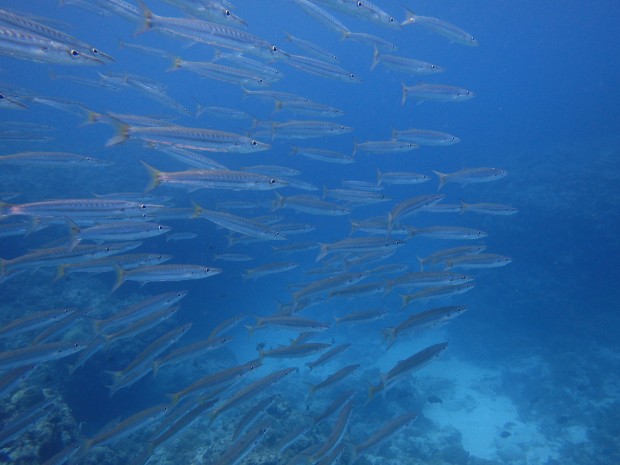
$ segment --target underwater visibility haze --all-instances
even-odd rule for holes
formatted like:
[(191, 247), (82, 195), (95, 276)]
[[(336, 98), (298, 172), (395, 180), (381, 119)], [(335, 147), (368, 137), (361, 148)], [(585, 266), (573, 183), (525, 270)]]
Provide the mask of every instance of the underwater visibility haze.
[(620, 70), (620, 7), (613, 2), (534, 2), (342, 0), (3, 0), (0, 9), (0, 464), (263, 465), (329, 464), (386, 465), (616, 465), (620, 460), (619, 240)]

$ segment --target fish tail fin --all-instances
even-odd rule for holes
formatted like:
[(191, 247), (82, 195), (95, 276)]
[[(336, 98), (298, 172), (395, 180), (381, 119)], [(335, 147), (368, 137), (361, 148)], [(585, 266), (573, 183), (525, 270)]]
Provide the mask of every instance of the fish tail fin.
[(274, 211), (284, 207), (285, 199), (285, 197), (276, 191), (274, 191), (274, 192), (276, 196), (276, 200), (272, 201), (272, 210)]
[(247, 329), (250, 336), (252, 336), (254, 333), (255, 327), (254, 327), (250, 325), (244, 325), (246, 329)]
[(299, 151), (299, 148), (295, 146), (292, 146), (291, 148), (291, 152), (288, 154), (292, 155), (296, 155)]
[(136, 0), (136, 2), (141, 11), (142, 15), (142, 22), (134, 33), (134, 35), (139, 35), (153, 28), (153, 23), (154, 14), (148, 7), (143, 0)]
[(260, 364), (261, 363), (262, 364), (264, 357), (264, 349), (260, 348), (258, 349), (259, 355), (258, 353), (259, 357), (258, 359)]
[(432, 170), (434, 174), (435, 174), (438, 176), (439, 180), (438, 191), (446, 184), (447, 180), (447, 174)]
[(404, 82), (401, 82), (402, 86), (402, 92), (401, 105), (404, 105), (407, 99), (408, 95), (408, 89)]
[(405, 10), (405, 20), (401, 23), (401, 27), (402, 26), (410, 24), (415, 23), (416, 20), (416, 16), (413, 11), (405, 6), (403, 6)]
[(351, 156), (354, 157), (358, 150), (359, 146), (359, 145), (355, 139), (354, 137), (353, 140), (353, 148)]
[(384, 340), (388, 341), (388, 346), (386, 350), (389, 350), (395, 341), (396, 337), (396, 328), (393, 328), (389, 327), (383, 330), (383, 334)]
[(172, 58), (172, 62), (170, 67), (165, 70), (167, 72), (173, 71), (177, 70), (182, 67), (182, 59), (179, 57), (176, 56)]
[(379, 62), (380, 56), (379, 50), (377, 46), (375, 45), (374, 44), (373, 59), (371, 66), (371, 71), (376, 67)]
[(160, 185), (160, 177), (162, 173), (160, 171), (143, 161), (141, 161), (142, 165), (146, 168), (150, 178), (149, 182), (146, 187), (144, 193), (151, 191)]
[(381, 186), (383, 179), (383, 175), (379, 168), (377, 168), (377, 186)]
[(352, 236), (357, 230), (359, 226), (359, 222), (357, 222), (351, 218), (349, 216), (349, 220), (351, 227), (351, 231), (349, 236)]
[(249, 96), (250, 96), (251, 91), (242, 86), (241, 85), (241, 89), (243, 93), (242, 98), (244, 100)]
[(126, 142), (129, 138), (129, 125), (124, 123), (120, 122), (116, 126), (116, 132), (115, 136), (111, 138), (106, 142), (105, 146), (107, 147), (120, 144)]
[(324, 184), (322, 192), (322, 199), (324, 199), (329, 195), (329, 191), (327, 187)]
[(172, 406), (177, 405), (180, 399), (180, 394), (178, 393), (168, 393), (167, 392), (166, 397), (168, 397)]
[(113, 265), (116, 275), (116, 280), (114, 285), (111, 290), (111, 293), (115, 292), (124, 282), (125, 280), (125, 270), (116, 263), (114, 261)]
[[(69, 233), (70, 239), (68, 249), (71, 251), (77, 246), (81, 239), (79, 235), (80, 235), (80, 228), (69, 218), (65, 216), (65, 219), (69, 228)], [(62, 273), (59, 275), (62, 276)]]
[(462, 201), (460, 201), (460, 204), (461, 208), (459, 212), (460, 215), (462, 215), (468, 210), (469, 206), (469, 205)]
[(193, 207), (193, 212), (191, 216), (192, 219), (200, 217), (203, 210), (203, 209), (200, 204), (192, 200), (191, 202)]
[(64, 264), (65, 265), (59, 265), (57, 268), (57, 272), (53, 282), (55, 282), (59, 280), (65, 276), (65, 269), (66, 269), (68, 265)]
[(319, 243), (320, 249), (319, 253), (317, 256), (315, 260), (315, 262), (317, 262), (323, 259), (329, 252), (328, 244), (323, 243)]
[(411, 226), (407, 228), (408, 232), (408, 239), (409, 239), (415, 236), (418, 232), (417, 228)]
[(411, 300), (410, 296), (407, 294), (400, 294), (401, 300), (401, 306), (400, 310), (402, 310), (406, 307), (407, 307)]
[(418, 261), (420, 269), (420, 271), (423, 271), (424, 262), (425, 262), (424, 258), (421, 257), (416, 255), (416, 257)]

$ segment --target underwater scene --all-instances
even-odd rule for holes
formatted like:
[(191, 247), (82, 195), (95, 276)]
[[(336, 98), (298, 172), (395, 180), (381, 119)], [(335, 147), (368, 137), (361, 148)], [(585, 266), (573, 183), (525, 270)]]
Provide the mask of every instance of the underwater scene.
[(614, 3), (406, 0), (5, 0), (0, 2), (0, 464), (23, 465), (311, 465), (616, 465), (620, 463), (620, 271), (620, 218), (619, 5)]

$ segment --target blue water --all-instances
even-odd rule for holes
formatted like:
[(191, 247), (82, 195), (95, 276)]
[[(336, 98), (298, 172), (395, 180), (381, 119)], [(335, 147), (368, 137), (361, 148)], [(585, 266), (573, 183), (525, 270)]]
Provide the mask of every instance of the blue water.
[[(413, 171), (429, 175), (431, 182), (411, 186), (385, 185), (390, 202), (353, 208), (350, 219), (359, 220), (386, 214), (398, 202), (417, 195), (435, 193), (438, 181), (432, 170), (448, 173), (483, 166), (506, 169), (508, 176), (495, 182), (464, 185), (450, 183), (441, 190), (447, 203), (493, 202), (514, 205), (520, 212), (511, 216), (422, 212), (403, 221), (413, 226), (454, 225), (484, 230), (487, 252), (509, 256), (514, 261), (504, 268), (471, 271), (477, 286), (469, 293), (440, 300), (414, 303), (401, 313), (398, 291), (353, 299), (331, 299), (300, 314), (332, 323), (315, 341), (353, 344), (347, 352), (308, 375), (304, 363), (317, 358), (267, 359), (252, 381), (287, 366), (299, 366), (298, 372), (209, 424), (208, 416), (157, 449), (150, 463), (214, 464), (229, 444), (234, 422), (262, 397), (280, 392), (279, 404), (265, 415), (273, 423), (268, 435), (243, 463), (284, 464), (305, 447), (325, 441), (334, 426), (335, 416), (311, 431), (303, 440), (279, 455), (273, 444), (348, 388), (358, 391), (344, 443), (360, 444), (389, 419), (409, 411), (421, 412), (416, 422), (358, 460), (357, 464), (616, 464), (620, 461), (618, 383), (618, 232), (619, 77), (618, 54), (620, 8), (613, 2), (595, 5), (574, 1), (543, 5), (539, 2), (417, 2), (410, 7), (418, 14), (440, 18), (473, 33), (481, 46), (464, 47), (415, 24), (396, 30), (335, 10), (329, 10), (352, 30), (377, 35), (399, 46), (395, 53), (445, 66), (446, 72), (431, 76), (406, 75), (379, 64), (371, 73), (372, 46), (344, 39), (304, 13), (293, 1), (235, 1), (233, 11), (248, 22), (248, 31), (292, 53), (307, 54), (285, 40), (285, 31), (328, 49), (340, 58), (339, 65), (362, 78), (361, 85), (321, 78), (275, 61), (270, 63), (285, 76), (271, 90), (290, 92), (342, 109), (346, 115), (334, 120), (355, 129), (341, 136), (294, 140), (256, 136), (272, 149), (252, 154), (204, 153), (231, 169), (261, 164), (290, 166), (302, 171), (300, 179), (319, 187), (340, 188), (343, 180), (376, 181), (376, 171)], [(289, 343), (297, 332), (262, 328), (251, 336), (242, 326), (254, 324), (252, 316), (269, 316), (292, 300), (291, 288), (326, 276), (304, 273), (318, 267), (315, 250), (287, 255), (275, 253), (271, 247), (305, 241), (332, 243), (349, 237), (349, 217), (318, 216), (258, 207), (230, 212), (247, 217), (279, 215), (282, 223), (310, 223), (316, 231), (276, 242), (266, 241), (228, 246), (228, 232), (203, 219), (163, 220), (174, 232), (195, 232), (196, 239), (167, 243), (165, 235), (145, 240), (137, 252), (172, 254), (174, 262), (222, 267), (223, 273), (205, 280), (145, 284), (126, 282), (113, 294), (114, 274), (73, 274), (55, 282), (53, 268), (35, 269), (0, 283), (0, 326), (34, 312), (62, 306), (93, 308), (98, 319), (148, 296), (181, 289), (190, 290), (175, 317), (148, 332), (95, 355), (69, 377), (65, 366), (76, 358), (44, 363), (28, 380), (0, 400), (0, 417), (7, 423), (44, 396), (57, 403), (49, 418), (7, 442), (0, 450), (0, 463), (40, 464), (73, 442), (94, 436), (106, 423), (167, 401), (166, 393), (178, 391), (202, 376), (254, 359), (259, 342), (268, 349)], [(29, 106), (25, 111), (0, 109), (0, 121), (50, 125), (49, 142), (0, 140), (1, 155), (27, 151), (60, 151), (86, 154), (115, 163), (103, 168), (1, 166), (0, 187), (4, 201), (14, 204), (124, 192), (142, 192), (149, 181), (142, 160), (165, 172), (189, 169), (166, 155), (133, 141), (106, 148), (116, 129), (104, 124), (84, 125), (85, 117), (33, 102), (29, 96), (68, 99), (95, 111), (173, 118), (175, 124), (247, 134), (253, 121), (182, 114), (128, 87), (113, 92), (102, 86), (87, 86), (65, 76), (98, 81), (100, 73), (130, 73), (163, 83), (167, 94), (193, 113), (198, 105), (243, 109), (259, 120), (328, 119), (274, 111), (273, 102), (244, 96), (239, 85), (203, 78), (185, 70), (167, 71), (172, 61), (119, 47), (119, 41), (163, 49), (186, 60), (211, 61), (215, 48), (149, 31), (137, 35), (138, 26), (129, 21), (47, 1), (4, 1), (2, 7), (27, 13), (112, 55), (116, 60), (101, 66), (71, 66), (0, 56), (0, 90)], [(109, 398), (110, 371), (123, 370), (149, 343), (179, 325), (192, 322), (194, 327), (175, 347), (205, 339), (217, 324), (241, 312), (250, 316), (230, 332), (234, 340), (224, 348), (149, 376)], [(420, 128), (448, 132), (461, 138), (460, 144), (443, 147), (423, 146), (409, 153), (355, 155), (356, 162), (342, 166), (290, 155), (292, 146), (318, 147), (350, 154), (354, 142), (390, 139), (392, 129)], [(448, 325), (404, 337), (387, 353), (380, 330), (398, 324), (413, 313), (443, 305), (466, 305), (469, 311)], [(209, 209), (227, 200), (255, 201), (267, 206), (275, 197), (274, 192), (172, 189), (162, 185), (151, 194), (171, 196), (174, 207), (190, 207), (192, 200)], [(367, 401), (367, 385), (374, 384), (399, 361), (432, 344), (446, 341), (450, 347), (437, 361), (400, 379), (386, 394)], [(67, 226), (60, 224), (22, 236), (1, 238), (0, 256), (7, 260), (68, 239)], [(473, 90), (475, 98), (461, 103), (401, 101), (401, 86), (424, 82), (450, 84)], [(146, 448), (147, 428), (110, 446), (92, 449), (79, 463), (129, 463)], [(417, 257), (467, 242), (413, 237), (386, 262), (418, 268)], [(305, 382), (318, 383), (339, 368), (354, 363), (362, 364), (352, 377), (307, 399)], [(369, 323), (336, 326), (332, 317), (373, 308), (389, 309), (386, 319)], [(297, 261), (295, 270), (243, 282), (241, 272), (275, 261)], [(93, 337), (90, 323), (83, 321), (58, 339), (77, 340)], [(30, 344), (37, 331), (0, 341), (5, 352)], [(159, 0), (147, 4), (158, 15), (186, 17), (180, 10)], [(254, 257), (249, 263), (214, 261), (215, 254), (240, 253)], [(483, 412), (499, 398), (514, 410), (485, 417)], [(405, 12), (392, 1), (374, 2), (400, 21)], [(286, 188), (278, 190), (283, 196), (322, 194)], [(348, 451), (337, 463), (348, 463)]]

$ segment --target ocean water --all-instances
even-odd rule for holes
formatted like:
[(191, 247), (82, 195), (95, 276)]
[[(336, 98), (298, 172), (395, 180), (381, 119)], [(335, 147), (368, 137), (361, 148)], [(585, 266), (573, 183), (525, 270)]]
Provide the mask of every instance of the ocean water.
[[(21, 381), (4, 388), (0, 402), (0, 463), (15, 464), (221, 464), (354, 463), (361, 464), (615, 464), (620, 462), (620, 431), (618, 317), (618, 127), (618, 6), (608, 1), (595, 7), (581, 2), (405, 2), (414, 13), (453, 24), (473, 35), (480, 46), (467, 47), (419, 23), (391, 28), (360, 13), (333, 8), (336, 1), (315, 2), (353, 31), (374, 35), (397, 46), (379, 53), (430, 61), (446, 71), (424, 76), (391, 69), (381, 62), (372, 70), (373, 46), (347, 38), (309, 15), (293, 0), (236, 0), (230, 10), (248, 24), (227, 22), (291, 54), (311, 55), (286, 39), (286, 33), (312, 42), (338, 57), (337, 65), (355, 75), (361, 82), (324, 77), (289, 66), (288, 59), (243, 55), (277, 69), (280, 79), (269, 86), (225, 82), (173, 67), (173, 57), (209, 63), (217, 52), (239, 52), (156, 30), (144, 30), (142, 12), (129, 19), (103, 8), (112, 1), (5, 1), (0, 6), (91, 44), (115, 59), (88, 66), (36, 60), (32, 41), (25, 50), (8, 51), (8, 38), (0, 46), (0, 92), (10, 103), (0, 108), (0, 156), (26, 152), (68, 152), (111, 162), (108, 166), (81, 166), (64, 162), (38, 167), (0, 157), (1, 227), (22, 224), (21, 232), (1, 235), (0, 353), (2, 388), (17, 368), (35, 366)], [(28, 254), (54, 247), (69, 251), (72, 220), (82, 232), (95, 223), (67, 214), (16, 215), (28, 203), (123, 193), (119, 198), (132, 199), (144, 193), (150, 179), (142, 161), (165, 173), (193, 169), (159, 148), (136, 137), (116, 145), (107, 145), (124, 124), (86, 124), (90, 112), (157, 118), (161, 124), (226, 131), (271, 145), (268, 151), (193, 150), (233, 170), (259, 165), (278, 165), (301, 171), (295, 178), (317, 188), (313, 192), (288, 185), (273, 191), (158, 186), (138, 201), (185, 209), (176, 217), (147, 217), (147, 221), (172, 227), (168, 233), (146, 239), (130, 253), (171, 254), (170, 262), (220, 268), (222, 272), (206, 279), (141, 283), (128, 280), (115, 290), (116, 272), (76, 273), (67, 259), (39, 264)], [(400, 295), (429, 287), (390, 287), (405, 273), (420, 271), (418, 257), (465, 245), (486, 245), (486, 252), (512, 258), (505, 267), (451, 270), (474, 278), (475, 288), (463, 294), (411, 302), (403, 309)], [(362, 205), (325, 197), (352, 212), (338, 217), (277, 208), (277, 192), (290, 202), (298, 195), (324, 196), (347, 180), (377, 184), (377, 172), (418, 172), (431, 178), (426, 183), (403, 185), (382, 183), (385, 202)], [(74, 371), (67, 370), (99, 340), (102, 321), (151, 296), (188, 290), (175, 315), (125, 339), (110, 340)], [(186, 334), (155, 358), (208, 339), (219, 324), (240, 314), (244, 320), (218, 334), (227, 338), (222, 347), (162, 366), (155, 377), (147, 354), (139, 380), (110, 394), (114, 378), (170, 330), (192, 323)], [(355, 153), (352, 164), (331, 163), (291, 154), (293, 147), (312, 147), (351, 155), (356, 143), (390, 140), (393, 128), (442, 131), (461, 138), (459, 143), (443, 146), (424, 145), (403, 153)], [(193, 214), (193, 204), (255, 220), (271, 229), (281, 224), (307, 224), (314, 230), (280, 240), (234, 241), (241, 236)], [(453, 212), (419, 211), (393, 224), (417, 229), (417, 235), (351, 233), (351, 223), (377, 217), (386, 225), (389, 212), (406, 199), (445, 193), (439, 204), (456, 204)], [(169, 397), (200, 379), (257, 359), (266, 350), (263, 364), (221, 392), (216, 386), (176, 404)], [(352, 237), (402, 241), (392, 255), (355, 263), (364, 253), (336, 251), (319, 260), (319, 244), (333, 245)], [(18, 334), (7, 325), (58, 307), (86, 311), (46, 342), (36, 339), (53, 321)], [(243, 89), (286, 92), (342, 110), (336, 118), (276, 108), (275, 99), (244, 95)], [(404, 330), (390, 348), (384, 333), (414, 315), (445, 306), (467, 306), (465, 314), (416, 331)], [(476, 96), (463, 102), (439, 102), (411, 97), (402, 105), (402, 85), (441, 84), (466, 88)], [(331, 121), (354, 129), (344, 134), (288, 139), (271, 124), (297, 120)], [(248, 331), (262, 317), (286, 315), (293, 308), (293, 315), (330, 325), (294, 345), (300, 331), (269, 325)], [(315, 283), (351, 272), (378, 292), (338, 296), (350, 283), (314, 293), (311, 305), (298, 298)], [(269, 357), (269, 351), (307, 343), (351, 346), (311, 371), (306, 365), (330, 349), (284, 358)], [(507, 175), (491, 182), (449, 182), (439, 190), (437, 174), (484, 167), (505, 170)], [(44, 347), (49, 360), (20, 357), (10, 367), (6, 361), (33, 345), (63, 341), (87, 347), (77, 354), (56, 357), (52, 346)], [(489, 234), (474, 240), (425, 237), (422, 229), (435, 226), (469, 228)], [(461, 202), (504, 204), (519, 210), (507, 216), (458, 211)], [(162, 17), (190, 18), (179, 6), (193, 2), (149, 0), (148, 8)], [(232, 439), (235, 429), (255, 405), (278, 393), (240, 439)], [(243, 280), (246, 271), (282, 261), (295, 263), (291, 270)], [(361, 322), (337, 322), (334, 318), (369, 310), (382, 310), (382, 318)], [(448, 347), (431, 360), (398, 364), (425, 349), (446, 342)], [(347, 376), (311, 394), (309, 388), (350, 365), (360, 365)], [(400, 2), (375, 0), (374, 4), (402, 22), (406, 14)], [(244, 111), (250, 116), (236, 120), (202, 110), (210, 106)], [(289, 433), (307, 424), (309, 430), (285, 449), (278, 443)], [(405, 427), (388, 431), (391, 419), (417, 414)], [(281, 379), (263, 386), (259, 382), (285, 368), (296, 368)], [(252, 260), (240, 262), (217, 259), (220, 254), (244, 254)], [(275, 248), (308, 242), (307, 250), (285, 253)], [(164, 441), (155, 432), (163, 425), (177, 431)], [(151, 85), (148, 94), (122, 77)], [(168, 240), (175, 233), (194, 233), (188, 240)], [(353, 401), (330, 404), (352, 390)], [(243, 208), (223, 208), (230, 201), (250, 203)], [(383, 441), (364, 443), (378, 432), (386, 433)], [(333, 414), (320, 422), (315, 419), (329, 406)], [(184, 148), (201, 143), (176, 139)], [(381, 266), (401, 265), (384, 274)], [(424, 270), (443, 271), (442, 263)], [(58, 263), (68, 265), (58, 277)]]

